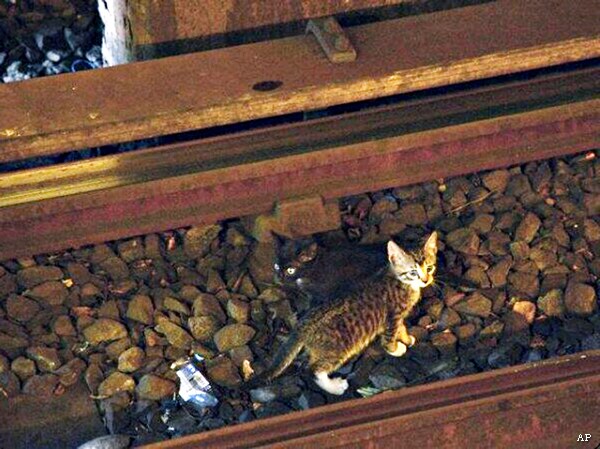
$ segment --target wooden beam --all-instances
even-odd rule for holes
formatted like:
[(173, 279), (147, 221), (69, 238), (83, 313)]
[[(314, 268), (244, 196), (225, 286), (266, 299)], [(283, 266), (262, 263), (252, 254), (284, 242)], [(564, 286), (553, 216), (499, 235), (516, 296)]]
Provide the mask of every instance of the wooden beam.
[[(359, 54), (357, 62), (334, 67), (326, 58), (313, 36), (303, 36), (103, 69), (0, 85), (0, 162), (15, 160), (208, 127), (363, 100), (522, 71), (600, 56), (600, 0), (573, 3), (567, 0), (506, 0), (483, 5), (351, 28), (348, 33)], [(273, 91), (254, 90), (253, 86), (265, 81), (276, 81)]]
[[(358, 399), (197, 434), (146, 446), (145, 449), (184, 449), (201, 447), (205, 449), (282, 448), (306, 449), (351, 448), (460, 449), (464, 448), (527, 449), (557, 449), (578, 447), (577, 438), (580, 433), (593, 433), (600, 425), (600, 350), (554, 358), (537, 363), (521, 365), (452, 379), (386, 393), (367, 399)], [(593, 440), (580, 445), (585, 449), (594, 449), (599, 441), (596, 435)]]
[[(302, 22), (307, 19), (343, 13), (367, 14), (371, 17), (375, 13), (374, 8), (387, 10), (404, 3), (413, 7), (422, 0), (236, 0), (171, 0), (167, 1), (137, 0), (132, 2), (124, 0), (105, 0), (99, 3), (99, 9), (105, 25), (104, 34), (105, 54), (110, 65), (215, 48), (283, 37), (293, 34), (301, 34), (304, 26)], [(473, 0), (454, 0), (450, 3), (469, 3)]]
[(344, 196), (540, 159), (594, 148), (600, 145), (600, 78), (597, 67), (580, 72), (486, 87), (474, 92), (468, 90), (442, 96), (438, 94), (381, 109), (223, 136), (37, 169), (0, 175), (0, 259), (28, 255), (239, 216), (269, 212), (277, 201), (305, 196), (319, 196), (328, 201)]

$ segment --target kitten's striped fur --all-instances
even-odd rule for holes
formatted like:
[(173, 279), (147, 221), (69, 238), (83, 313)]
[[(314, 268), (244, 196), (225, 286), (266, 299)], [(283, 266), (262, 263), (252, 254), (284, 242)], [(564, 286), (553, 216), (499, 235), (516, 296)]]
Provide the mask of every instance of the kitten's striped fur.
[(403, 321), (418, 302), (421, 296), (421, 289), (433, 282), (437, 248), (437, 236), (435, 232), (429, 236), (421, 251), (407, 252), (392, 241), (388, 242), (389, 275), (384, 277), (375, 277), (365, 282), (362, 287), (346, 297), (339, 298), (318, 308), (307, 316), (276, 355), (271, 367), (260, 379), (270, 380), (280, 375), (304, 348), (308, 354), (310, 367), (315, 375), (315, 380), (320, 387), (332, 394), (342, 394), (348, 387), (347, 380), (340, 378), (329, 378), (330, 374), (339, 368), (350, 359), (364, 350), (377, 337), (381, 337), (381, 343), (387, 352), (394, 356), (402, 356), (415, 341), (414, 337), (409, 335)]

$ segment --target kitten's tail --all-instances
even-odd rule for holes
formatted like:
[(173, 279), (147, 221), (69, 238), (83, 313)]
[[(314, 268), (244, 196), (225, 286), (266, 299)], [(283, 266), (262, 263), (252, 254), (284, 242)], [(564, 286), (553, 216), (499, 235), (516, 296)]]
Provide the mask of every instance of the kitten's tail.
[(304, 346), (301, 336), (297, 332), (293, 332), (286, 342), (279, 348), (269, 368), (266, 369), (263, 373), (248, 380), (243, 386), (243, 389), (254, 388), (271, 381), (280, 375), (295, 359), (302, 350)]

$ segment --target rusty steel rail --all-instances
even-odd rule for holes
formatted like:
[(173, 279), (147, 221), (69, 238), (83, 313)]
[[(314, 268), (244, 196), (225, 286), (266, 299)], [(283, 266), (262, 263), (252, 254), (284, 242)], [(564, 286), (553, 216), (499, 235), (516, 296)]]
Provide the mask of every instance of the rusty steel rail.
[(468, 88), (443, 95), (438, 92), (392, 105), (324, 119), (291, 124), (48, 167), (0, 175), (0, 259), (45, 252), (227, 218), (269, 212), (278, 201), (305, 196), (317, 196), (331, 200), (347, 195), (461, 174), (589, 149), (600, 146), (600, 67), (592, 60), (586, 66), (521, 80), (500, 82), (473, 89)]
[[(381, 449), (389, 448), (420, 449), (460, 448), (531, 449), (561, 449), (580, 447), (584, 449), (594, 449), (600, 442), (600, 350), (554, 358), (537, 363), (520, 365), (389, 392), (371, 398), (353, 400), (225, 428), (146, 446), (146, 449), (183, 449), (194, 448), (213, 449), (274, 448), (358, 448)], [(592, 434), (594, 438), (586, 443), (577, 443), (578, 435), (586, 433)]]
[[(0, 162), (9, 161), (203, 128), (370, 99), (600, 57), (600, 0), (573, 1), (567, 0), (504, 0), (486, 4), (349, 28), (347, 32), (358, 53), (358, 59), (351, 64), (331, 65), (313, 36), (301, 36), (90, 71), (0, 85)], [(275, 90), (265, 91), (260, 86), (263, 81), (277, 81), (262, 85)]]

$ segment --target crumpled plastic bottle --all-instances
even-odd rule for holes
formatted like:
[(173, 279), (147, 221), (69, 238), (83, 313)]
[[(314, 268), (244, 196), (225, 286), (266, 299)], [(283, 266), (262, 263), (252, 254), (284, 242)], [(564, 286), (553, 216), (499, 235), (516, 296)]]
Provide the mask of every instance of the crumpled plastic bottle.
[(199, 366), (204, 360), (199, 354), (194, 354), (192, 358), (186, 359), (181, 359), (175, 362), (171, 366), (172, 369), (176, 369), (176, 373), (180, 380), (180, 386), (178, 394), (183, 401), (193, 404), (197, 408), (215, 407), (219, 401), (214, 395), (209, 381), (202, 373)]

